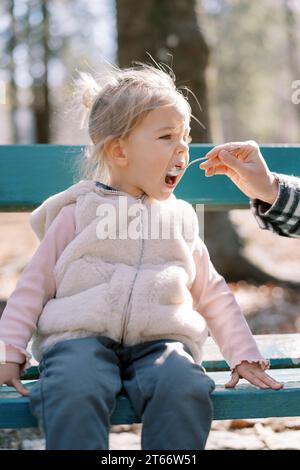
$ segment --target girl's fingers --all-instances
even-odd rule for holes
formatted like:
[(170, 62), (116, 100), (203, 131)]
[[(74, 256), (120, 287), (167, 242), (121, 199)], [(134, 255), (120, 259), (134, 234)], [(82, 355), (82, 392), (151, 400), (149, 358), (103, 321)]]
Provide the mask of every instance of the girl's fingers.
[(234, 388), (237, 384), (239, 380), (239, 374), (235, 371), (233, 371), (231, 375), (231, 377), (229, 381), (225, 384), (225, 388)]
[(284, 384), (275, 380), (267, 374), (265, 373), (263, 373), (262, 377), (261, 375), (261, 379), (269, 388), (278, 389), (283, 388)]
[(243, 379), (244, 378), (252, 384), (264, 389), (269, 388), (260, 378), (253, 373), (249, 372), (245, 372), (243, 375)]
[(282, 388), (284, 384), (277, 381), (271, 377), (265, 372), (262, 369), (258, 368), (259, 369), (252, 371), (254, 370), (249, 371), (249, 375), (250, 374), (260, 380), (266, 387), (276, 389)]
[(245, 371), (245, 373), (243, 373), (243, 377), (250, 382), (255, 385), (261, 388), (266, 388), (279, 389), (283, 387), (283, 384), (282, 384), (278, 382), (273, 379), (260, 369), (256, 370), (258, 371)]
[(19, 393), (25, 396), (29, 394), (29, 390), (23, 386), (23, 385), (19, 379), (15, 378), (11, 381), (12, 384)]
[(249, 370), (245, 369), (241, 376), (237, 371), (233, 371), (230, 380), (225, 384), (225, 388), (234, 388), (237, 384), (240, 378), (244, 378), (245, 379), (252, 384), (260, 388), (265, 389), (270, 388), (275, 389), (279, 389), (283, 387), (283, 384), (275, 380), (260, 369), (256, 371)]

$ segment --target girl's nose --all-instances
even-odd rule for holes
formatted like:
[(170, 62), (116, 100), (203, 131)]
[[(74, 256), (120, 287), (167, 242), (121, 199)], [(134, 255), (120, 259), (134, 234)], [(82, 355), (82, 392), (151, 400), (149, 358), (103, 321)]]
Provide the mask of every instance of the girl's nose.
[(181, 152), (187, 152), (189, 151), (189, 147), (188, 143), (182, 140), (179, 144), (178, 149)]

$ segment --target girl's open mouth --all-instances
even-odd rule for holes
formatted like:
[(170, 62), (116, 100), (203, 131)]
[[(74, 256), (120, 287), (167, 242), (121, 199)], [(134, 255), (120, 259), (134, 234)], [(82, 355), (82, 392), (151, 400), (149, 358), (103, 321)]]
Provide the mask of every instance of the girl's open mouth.
[(178, 178), (178, 176), (169, 175), (168, 172), (165, 178), (165, 183), (168, 187), (172, 188), (176, 186), (176, 182)]
[(174, 166), (176, 167), (173, 167), (166, 173), (165, 180), (166, 185), (171, 188), (175, 187), (180, 174), (182, 173), (182, 171), (181, 167), (180, 167)]

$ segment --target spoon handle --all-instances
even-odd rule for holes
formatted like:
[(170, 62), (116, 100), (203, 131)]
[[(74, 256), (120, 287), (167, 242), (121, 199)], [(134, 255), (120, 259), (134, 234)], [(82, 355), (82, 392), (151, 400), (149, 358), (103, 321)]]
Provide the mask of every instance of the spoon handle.
[[(205, 157), (201, 157), (196, 159), (192, 161), (186, 166), (184, 170), (185, 170), (191, 165), (202, 160), (206, 160), (207, 159), (206, 155)], [(239, 146), (235, 146), (237, 147), (233, 147), (233, 148), (228, 150), (229, 152), (233, 150), (240, 150), (241, 147)]]
[(191, 165), (199, 161), (207, 159), (206, 155), (205, 157), (201, 157), (194, 160), (189, 163), (185, 169), (189, 167)]

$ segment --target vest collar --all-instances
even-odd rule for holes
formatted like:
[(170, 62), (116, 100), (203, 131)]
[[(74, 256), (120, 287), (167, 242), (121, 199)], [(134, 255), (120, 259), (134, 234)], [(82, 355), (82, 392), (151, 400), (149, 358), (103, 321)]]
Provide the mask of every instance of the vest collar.
[(129, 196), (134, 199), (138, 200), (143, 199), (145, 199), (146, 195), (147, 194), (143, 193), (140, 196), (136, 197), (135, 197), (126, 192), (119, 190), (118, 189), (111, 186), (105, 184), (99, 181), (94, 181), (96, 188), (99, 189), (99, 187), (101, 191), (106, 194), (111, 194), (118, 195)]

